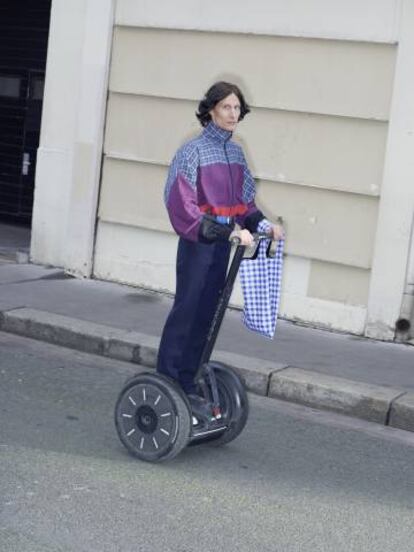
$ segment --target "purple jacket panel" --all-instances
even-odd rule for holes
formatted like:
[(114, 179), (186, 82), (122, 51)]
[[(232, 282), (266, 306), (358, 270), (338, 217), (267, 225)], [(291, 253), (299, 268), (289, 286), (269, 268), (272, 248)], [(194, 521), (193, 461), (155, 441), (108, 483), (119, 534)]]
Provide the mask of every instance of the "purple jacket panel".
[[(200, 166), (197, 180), (198, 200), (200, 206), (207, 205), (212, 205), (217, 207), (230, 205), (243, 203), (243, 166), (236, 164), (226, 164), (218, 163), (213, 165)], [(208, 187), (202, 184), (206, 182), (210, 183)]]
[(177, 177), (168, 197), (167, 208), (170, 220), (173, 227), (177, 234), (189, 240), (194, 241), (198, 241), (198, 232), (202, 215), (197, 204), (195, 190), (189, 184), (183, 176), (179, 174)]

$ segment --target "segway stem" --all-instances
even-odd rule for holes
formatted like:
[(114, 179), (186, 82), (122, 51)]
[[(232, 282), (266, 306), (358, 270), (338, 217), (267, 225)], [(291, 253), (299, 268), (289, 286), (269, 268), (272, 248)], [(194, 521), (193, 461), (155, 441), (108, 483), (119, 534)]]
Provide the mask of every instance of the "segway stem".
[(221, 418), (221, 412), (219, 396), (217, 383), (214, 371), (209, 363), (206, 363), (204, 366), (206, 372), (209, 379), (212, 396), (213, 401), (212, 404), (212, 409), (213, 415), (216, 419)]

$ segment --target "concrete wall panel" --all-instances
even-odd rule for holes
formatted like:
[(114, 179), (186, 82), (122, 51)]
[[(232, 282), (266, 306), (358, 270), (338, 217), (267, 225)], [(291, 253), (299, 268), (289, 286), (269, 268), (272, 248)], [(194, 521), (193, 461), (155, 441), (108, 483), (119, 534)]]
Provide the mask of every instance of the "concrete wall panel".
[(196, 107), (194, 103), (181, 101), (112, 93), (109, 98), (107, 117), (107, 125), (105, 145), (105, 153), (115, 157), (128, 157), (132, 159), (166, 165), (170, 163), (171, 159), (179, 145), (199, 131), (200, 126), (194, 115)]
[(270, 34), (289, 36), (304, 36), (387, 42), (394, 42), (398, 35), (398, 22), (400, 7), (400, 0), (318, 0), (257, 0), (253, 3), (241, 4), (239, 0), (226, 0), (226, 2), (206, 2), (202, 0), (177, 0), (173, 2), (155, 2), (151, 0), (117, 0), (117, 23), (122, 25), (159, 27)]
[(255, 175), (260, 178), (283, 181), (302, 185), (377, 196), (380, 192), (387, 132), (387, 123), (345, 118), (302, 114), (261, 109), (254, 112), (240, 127), (239, 135), (251, 160), (251, 166)]
[(309, 285), (308, 296), (325, 300), (334, 301), (348, 305), (367, 306), (370, 274), (370, 271), (353, 267), (316, 261), (312, 261), (311, 266)]
[(100, 220), (128, 225), (160, 230), (170, 232), (171, 228), (163, 201), (163, 190), (167, 172), (166, 168), (155, 165), (119, 160), (106, 157), (104, 162), (99, 213)]
[(372, 260), (373, 244), (376, 228), (378, 200), (372, 197), (308, 188), (281, 183), (262, 181), (258, 184), (257, 204), (272, 221), (280, 214), (284, 217), (288, 235), (287, 242), (287, 252), (292, 255), (363, 268), (370, 268)]
[(221, 79), (235, 81), (241, 85), (252, 106), (387, 120), (390, 105), (395, 55), (395, 47), (388, 45), (336, 41), (296, 39), (284, 37), (256, 36), (238, 34), (191, 32), (119, 27), (115, 31), (110, 90), (128, 93), (181, 99), (198, 100), (213, 81)]
[[(265, 179), (378, 196), (382, 175), (382, 167), (386, 138), (387, 124), (379, 122), (286, 112), (263, 109), (256, 109), (240, 124), (237, 135), (245, 147), (254, 175)], [(168, 165), (178, 146), (201, 129), (194, 116), (196, 104), (192, 102), (112, 93), (109, 102), (105, 152), (112, 155)]]
[(170, 233), (157, 232), (152, 230), (102, 221), (100, 221), (97, 228), (96, 251), (94, 269), (95, 276), (102, 279), (136, 285), (157, 290), (165, 290), (173, 292), (175, 288), (175, 262), (177, 238), (174, 234)]

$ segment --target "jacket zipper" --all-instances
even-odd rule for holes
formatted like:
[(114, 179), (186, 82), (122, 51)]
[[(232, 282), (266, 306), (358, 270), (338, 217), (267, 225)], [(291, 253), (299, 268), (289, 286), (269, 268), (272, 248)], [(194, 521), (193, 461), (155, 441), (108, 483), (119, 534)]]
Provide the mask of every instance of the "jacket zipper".
[[(229, 170), (230, 177), (231, 191), (231, 198), (233, 205), (230, 206), (230, 212), (232, 207), (234, 207), (235, 203), (234, 189), (233, 178), (231, 170), (230, 163), (228, 155), (226, 146), (229, 139), (229, 137), (224, 143), (224, 149), (225, 155)], [(231, 216), (230, 213), (229, 216)]]

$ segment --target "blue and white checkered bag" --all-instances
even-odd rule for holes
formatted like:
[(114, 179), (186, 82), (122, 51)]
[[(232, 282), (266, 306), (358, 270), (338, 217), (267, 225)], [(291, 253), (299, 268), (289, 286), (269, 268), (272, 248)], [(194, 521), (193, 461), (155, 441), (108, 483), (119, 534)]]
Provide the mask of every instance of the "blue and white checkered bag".
[(278, 241), (274, 257), (269, 257), (267, 251), (271, 240), (264, 239), (259, 242), (257, 255), (255, 259), (244, 259), (241, 263), (239, 272), (244, 301), (243, 322), (249, 329), (272, 339), (275, 332), (280, 298), (283, 263), (284, 240)]

